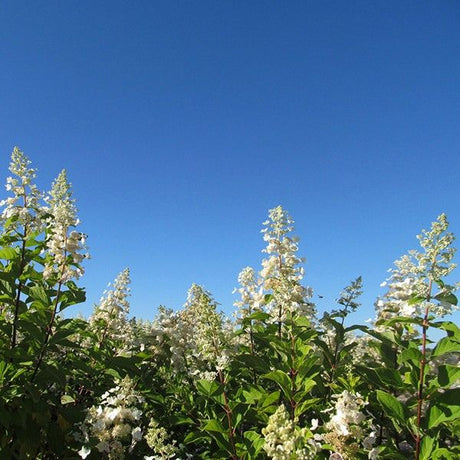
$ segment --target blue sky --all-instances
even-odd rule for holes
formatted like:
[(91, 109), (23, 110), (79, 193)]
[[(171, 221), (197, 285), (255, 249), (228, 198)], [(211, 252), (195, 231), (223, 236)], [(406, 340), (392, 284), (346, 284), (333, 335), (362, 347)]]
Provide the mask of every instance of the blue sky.
[(460, 3), (453, 1), (323, 2), (221, 1), (3, 1), (0, 6), (0, 169), (6, 178), (10, 152), (17, 144), (32, 160), (39, 173), (38, 184), (46, 190), (62, 168), (67, 168), (92, 256), (80, 285), (87, 286), (87, 303), (78, 310), (88, 314), (106, 286), (126, 265), (132, 270), (132, 314), (151, 319), (158, 305), (180, 308), (193, 281), (207, 287), (226, 312), (231, 312), (238, 272), (247, 265), (259, 267), (264, 245), (259, 231), (269, 209), (281, 203), (294, 217), (301, 241), (300, 253), (306, 257), (306, 283), (322, 296), (320, 308), (332, 306), (341, 288), (358, 275), (363, 275), (365, 292), (358, 322), (373, 316), (373, 303), (394, 260), (417, 244), (415, 236), (442, 212), (448, 213), (452, 231), (460, 236), (459, 182), (460, 160)]

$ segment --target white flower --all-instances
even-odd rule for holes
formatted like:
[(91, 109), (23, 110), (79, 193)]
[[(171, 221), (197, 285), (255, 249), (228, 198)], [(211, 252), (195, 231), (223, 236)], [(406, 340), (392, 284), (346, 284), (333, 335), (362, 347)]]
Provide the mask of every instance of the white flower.
[(366, 450), (371, 450), (376, 441), (376, 434), (373, 430), (362, 442), (363, 446)]
[(142, 431), (140, 427), (137, 427), (133, 429), (131, 433), (132, 437), (132, 439), (136, 441), (140, 441), (142, 438)]
[[(360, 408), (365, 405), (359, 393), (353, 394), (345, 390), (339, 395), (334, 395), (337, 400), (335, 407), (335, 413), (326, 425), (327, 428), (341, 436), (347, 437), (351, 435), (356, 435), (361, 430), (355, 425), (359, 425), (365, 418), (364, 414), (360, 412)], [(353, 434), (351, 427), (353, 424)]]
[(91, 453), (91, 449), (85, 446), (83, 446), (78, 452), (79, 456), (84, 459)]

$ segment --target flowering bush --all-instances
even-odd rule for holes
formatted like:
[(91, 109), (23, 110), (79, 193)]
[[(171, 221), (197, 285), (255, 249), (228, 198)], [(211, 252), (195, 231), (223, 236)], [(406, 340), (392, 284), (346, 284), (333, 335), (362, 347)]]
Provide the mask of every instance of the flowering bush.
[[(312, 289), (302, 283), (304, 274), (292, 217), (280, 206), (270, 210), (262, 231), (266, 247), (260, 270), (246, 266), (239, 275), (234, 320), (217, 311), (217, 303), (204, 287), (192, 284), (183, 308), (175, 311), (161, 307), (153, 320), (129, 319), (129, 269), (124, 270), (106, 290), (89, 319), (62, 317), (64, 308), (85, 301), (84, 291), (76, 284), (84, 273), (82, 264), (88, 256), (66, 172), (61, 172), (48, 193), (41, 193), (34, 184), (35, 172), (25, 154), (14, 148), (6, 188), (10, 196), (1, 202), (0, 269), (0, 457), (15, 459), (287, 459), (383, 459), (450, 460), (459, 458), (460, 396), (460, 331), (457, 325), (443, 318), (457, 307), (456, 287), (447, 281), (454, 268), (453, 236), (443, 213), (419, 238), (420, 248), (398, 259), (384, 284), (388, 291), (376, 303), (376, 319), (371, 326), (347, 324), (347, 315), (361, 307), (362, 279), (357, 277), (340, 293), (336, 304), (319, 319), (312, 298)], [(430, 329), (437, 329), (442, 337), (435, 344), (427, 338)]]

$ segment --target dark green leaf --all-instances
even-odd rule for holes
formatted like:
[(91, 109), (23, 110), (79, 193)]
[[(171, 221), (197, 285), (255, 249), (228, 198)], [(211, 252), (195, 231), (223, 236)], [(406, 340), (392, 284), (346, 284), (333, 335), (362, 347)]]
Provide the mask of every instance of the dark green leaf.
[(456, 366), (448, 365), (440, 365), (438, 368), (438, 382), (441, 386), (445, 387), (446, 386), (450, 386), (460, 380), (460, 367)]
[(400, 422), (404, 424), (406, 416), (404, 406), (392, 395), (381, 390), (376, 390), (377, 398), (383, 408), (385, 412), (390, 418), (394, 418)]
[(262, 376), (263, 378), (271, 380), (277, 383), (281, 388), (287, 397), (290, 397), (291, 391), (291, 383), (290, 379), (286, 373), (280, 370), (277, 370), (270, 372)]

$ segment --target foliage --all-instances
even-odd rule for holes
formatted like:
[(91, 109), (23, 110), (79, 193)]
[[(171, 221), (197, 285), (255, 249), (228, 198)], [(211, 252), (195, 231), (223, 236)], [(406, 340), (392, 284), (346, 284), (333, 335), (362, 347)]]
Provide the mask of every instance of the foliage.
[[(153, 321), (129, 319), (129, 269), (124, 270), (107, 289), (89, 319), (63, 317), (64, 309), (85, 300), (84, 290), (76, 284), (84, 272), (82, 263), (86, 257), (85, 236), (76, 229), (80, 223), (65, 170), (58, 176), (49, 193), (41, 193), (34, 184), (35, 172), (26, 156), (16, 147), (12, 154), (7, 190), (11, 196), (2, 201), (0, 248), (0, 457), (16, 459), (175, 459), (377, 459), (459, 459), (460, 401), (459, 376), (460, 328), (443, 318), (457, 306), (456, 287), (446, 282), (454, 267), (453, 237), (444, 214), (419, 236), (421, 251), (411, 251), (396, 262), (387, 282), (388, 292), (376, 302), (376, 322), (370, 326), (347, 325), (348, 314), (358, 309), (363, 282), (359, 276), (338, 295), (337, 306), (318, 319), (312, 297), (312, 289), (303, 285), (304, 274), (292, 217), (280, 206), (270, 210), (262, 232), (267, 245), (260, 272), (248, 266), (240, 273), (234, 321), (223, 316), (211, 294), (202, 287), (192, 284), (184, 307), (177, 312), (161, 307)], [(440, 331), (440, 341), (429, 341), (428, 330)]]

